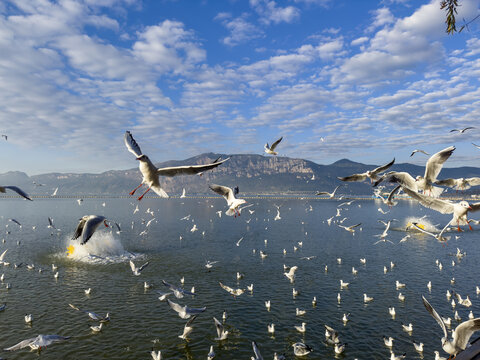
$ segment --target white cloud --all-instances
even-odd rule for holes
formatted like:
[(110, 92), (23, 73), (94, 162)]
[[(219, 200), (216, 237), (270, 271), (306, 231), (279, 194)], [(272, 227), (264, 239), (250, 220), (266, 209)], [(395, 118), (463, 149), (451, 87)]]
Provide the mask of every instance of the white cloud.
[(217, 15), (216, 19), (222, 19), (222, 23), (230, 32), (230, 34), (222, 39), (222, 42), (226, 45), (231, 46), (235, 46), (249, 41), (256, 38), (262, 37), (263, 31), (253, 24), (246, 20), (246, 15), (232, 19), (228, 17), (224, 16), (219, 16)]
[(372, 31), (377, 28), (386, 25), (390, 24), (395, 22), (395, 19), (389, 8), (384, 7), (374, 11), (375, 17), (373, 22), (368, 29), (368, 31)]
[(361, 37), (357, 38), (351, 41), (351, 45), (356, 46), (356, 45), (360, 45), (368, 41), (370, 39), (367, 37)]
[(283, 22), (290, 23), (295, 21), (299, 19), (300, 15), (300, 10), (294, 6), (279, 7), (275, 1), (271, 0), (250, 0), (250, 4), (254, 9), (260, 17), (261, 21), (267, 25), (271, 23), (278, 24)]

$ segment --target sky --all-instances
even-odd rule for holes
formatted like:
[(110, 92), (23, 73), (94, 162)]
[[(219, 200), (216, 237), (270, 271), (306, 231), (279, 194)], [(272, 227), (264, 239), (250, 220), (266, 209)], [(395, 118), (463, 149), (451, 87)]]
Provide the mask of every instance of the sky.
[[(413, 149), (422, 149), (432, 154), (454, 144), (456, 150), (445, 166), (480, 166), (480, 151), (471, 144), (480, 144), (480, 19), (471, 23), (467, 30), (451, 35), (445, 34), (445, 14), (438, 1), (390, 0), (197, 0), (7, 0), (0, 2), (0, 133), (9, 137), (0, 141), (0, 172), (23, 171), (30, 175), (52, 172), (99, 172), (137, 167), (137, 161), (124, 145), (123, 136), (128, 129), (147, 155), (155, 162), (185, 159), (206, 152), (230, 154), (253, 153), (262, 154), (264, 145), (284, 136), (277, 149), (280, 155), (328, 164), (343, 158), (369, 164), (385, 164), (395, 157), (396, 161), (424, 165), (427, 157), (421, 153), (408, 157)], [(460, 25), (480, 14), (480, 0), (460, 0), (457, 19)], [(462, 134), (449, 130), (468, 126), (477, 127)]]

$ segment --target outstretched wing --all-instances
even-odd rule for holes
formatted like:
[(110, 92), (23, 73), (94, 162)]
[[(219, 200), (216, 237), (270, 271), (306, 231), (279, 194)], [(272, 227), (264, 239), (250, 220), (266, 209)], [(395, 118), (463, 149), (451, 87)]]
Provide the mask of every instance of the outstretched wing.
[(354, 174), (349, 176), (343, 177), (338, 177), (339, 180), (349, 182), (360, 181), (364, 181), (367, 177), (367, 175), (363, 173), (361, 174)]
[(403, 190), (408, 195), (417, 200), (424, 206), (432, 209), (444, 214), (453, 213), (454, 207), (452, 203), (448, 201), (424, 195), (411, 190), (407, 187), (404, 187)]
[(209, 184), (209, 188), (216, 193), (222, 196), (229, 202), (233, 201), (235, 198), (234, 194), (232, 189), (228, 187), (214, 184), (210, 185)]
[(15, 345), (7, 348), (4, 348), (5, 351), (15, 351), (21, 349), (22, 349), (28, 346), (32, 343), (38, 338), (36, 337), (32, 338), (30, 338), (22, 341)]
[[(28, 200), (33, 201), (28, 195), (28, 194), (18, 187), (16, 186), (4, 186), (3, 188), (12, 190), (14, 191), (21, 196)], [(2, 192), (4, 192), (3, 190)]]
[(395, 161), (395, 157), (390, 163), (380, 166), (370, 172), (376, 175), (380, 173), (385, 171), (393, 165)]
[(105, 217), (101, 216), (94, 216), (96, 217), (91, 217), (85, 222), (84, 227), (83, 235), (81, 244), (83, 245), (84, 244), (88, 242), (88, 241), (93, 235), (95, 231), (99, 224), (105, 220)]
[(182, 312), (185, 309), (182, 306), (168, 299), (167, 300), (167, 301), (169, 305), (172, 309), (178, 313)]
[(441, 180), (437, 180), (434, 182), (436, 185), (452, 187), (456, 185), (456, 183), (455, 179), (451, 178), (447, 179)]
[(81, 218), (78, 224), (74, 234), (72, 238), (72, 240), (74, 240), (78, 239), (81, 235), (83, 231), (84, 226), (86, 222), (86, 220), (84, 216), (83, 218)]
[(263, 359), (262, 355), (261, 355), (257, 345), (255, 341), (252, 341), (252, 345), (255, 356), (255, 360), (263, 360)]
[(470, 339), (474, 332), (480, 330), (480, 318), (476, 318), (464, 322), (458, 325), (454, 332), (451, 334), (455, 342), (456, 339), (457, 346), (461, 348), (461, 349), (465, 349)]
[(214, 316), (213, 319), (215, 323), (217, 334), (218, 338), (220, 338), (223, 332), (224, 327), (223, 327), (222, 323), (220, 323)]
[(270, 150), (274, 151), (274, 150), (278, 144), (282, 141), (283, 137), (283, 136), (277, 140), (271, 145)]
[(169, 167), (157, 169), (157, 174), (161, 176), (165, 176), (172, 177), (178, 175), (194, 175), (198, 173), (210, 170), (226, 162), (229, 158), (219, 161), (214, 162), (209, 164), (195, 165), (180, 166), (174, 167)]
[(452, 154), (455, 149), (454, 145), (444, 149), (431, 156), (427, 162), (426, 165), (424, 178), (429, 182), (434, 182), (441, 170), (444, 163)]
[(138, 270), (140, 272), (149, 265), (149, 264), (148, 260), (146, 263), (141, 266)]
[(131, 131), (126, 131), (124, 137), (124, 141), (126, 146), (128, 150), (138, 158), (142, 156), (142, 152), (138, 144), (133, 137), (130, 132)]
[(440, 315), (439, 315), (427, 300), (422, 294), (422, 297), (423, 303), (425, 307), (440, 326), (442, 328), (444, 335), (445, 338), (448, 338), (448, 335), (446, 327), (444, 322)]

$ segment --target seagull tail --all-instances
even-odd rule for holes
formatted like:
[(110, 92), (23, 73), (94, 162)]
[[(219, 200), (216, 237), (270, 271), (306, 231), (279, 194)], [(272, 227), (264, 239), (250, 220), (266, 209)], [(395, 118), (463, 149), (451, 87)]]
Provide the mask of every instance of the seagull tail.
[(168, 194), (159, 186), (152, 186), (151, 189), (158, 195), (163, 198), (169, 198)]
[(440, 197), (440, 196), (444, 190), (443, 188), (433, 186), (431, 190), (431, 193), (434, 198), (436, 198)]

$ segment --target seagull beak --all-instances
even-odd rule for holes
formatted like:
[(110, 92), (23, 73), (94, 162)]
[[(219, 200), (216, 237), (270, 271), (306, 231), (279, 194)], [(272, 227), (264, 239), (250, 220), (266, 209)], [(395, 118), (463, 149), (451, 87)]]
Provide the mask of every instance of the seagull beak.
[(104, 222), (105, 227), (109, 227), (109, 226), (106, 221), (105, 219)]

